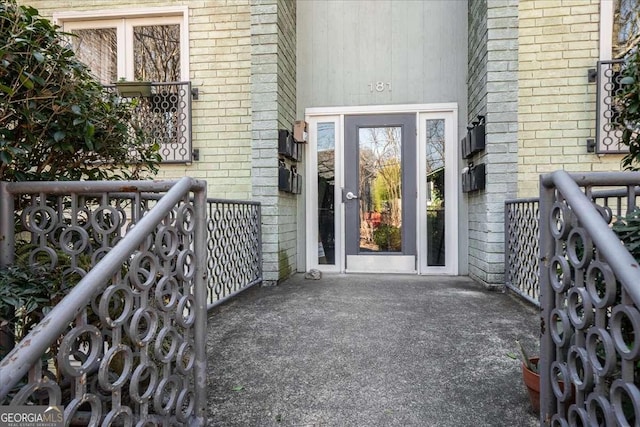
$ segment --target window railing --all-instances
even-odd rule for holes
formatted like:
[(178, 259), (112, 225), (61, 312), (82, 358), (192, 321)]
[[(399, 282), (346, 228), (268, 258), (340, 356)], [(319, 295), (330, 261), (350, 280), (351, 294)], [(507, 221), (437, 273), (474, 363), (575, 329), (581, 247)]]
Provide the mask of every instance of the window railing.
[(597, 94), (596, 117), (596, 142), (595, 151), (602, 154), (607, 153), (615, 154), (628, 152), (628, 147), (621, 143), (621, 138), (622, 132), (617, 125), (617, 112), (615, 98), (621, 87), (620, 82), (621, 76), (620, 72), (623, 68), (625, 63), (623, 60), (611, 60), (609, 61), (599, 61), (597, 65)]
[[(159, 151), (163, 163), (189, 163), (193, 160), (192, 137), (192, 94), (190, 82), (151, 82), (148, 93), (139, 92), (133, 95), (117, 91), (125, 98), (135, 97), (137, 101), (134, 118), (136, 125), (142, 128), (150, 143), (158, 143)], [(118, 90), (116, 85), (105, 86), (114, 92)]]

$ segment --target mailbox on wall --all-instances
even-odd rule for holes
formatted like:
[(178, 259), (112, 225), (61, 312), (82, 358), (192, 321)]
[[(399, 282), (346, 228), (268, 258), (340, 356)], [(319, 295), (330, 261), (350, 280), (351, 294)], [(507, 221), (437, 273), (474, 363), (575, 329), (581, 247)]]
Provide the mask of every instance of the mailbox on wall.
[(299, 146), (294, 140), (293, 136), (289, 130), (284, 129), (280, 129), (278, 133), (278, 153), (283, 156), (296, 162), (300, 160), (302, 150)]
[(293, 128), (293, 132), (287, 129), (280, 129), (278, 132), (278, 152), (279, 158), (278, 181), (278, 187), (280, 191), (293, 194), (302, 194), (302, 177), (298, 172), (297, 163), (303, 158), (303, 146), (306, 141), (306, 136), (307, 124), (303, 121), (296, 121)]
[(481, 164), (475, 165), (472, 164), (465, 169), (462, 174), (462, 189), (464, 193), (467, 193), (484, 189), (486, 183), (485, 164)]
[(486, 129), (484, 116), (478, 114), (478, 120), (474, 121), (471, 125), (467, 127), (467, 134), (461, 139), (461, 151), (463, 159), (469, 159), (475, 154), (485, 149), (485, 133)]

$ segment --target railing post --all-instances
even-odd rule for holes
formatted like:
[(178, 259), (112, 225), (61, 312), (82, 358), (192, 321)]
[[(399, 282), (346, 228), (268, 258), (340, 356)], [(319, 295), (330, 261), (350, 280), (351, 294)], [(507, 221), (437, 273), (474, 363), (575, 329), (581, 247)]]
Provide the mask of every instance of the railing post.
[(555, 296), (551, 286), (549, 274), (550, 262), (555, 249), (554, 240), (550, 230), (550, 215), (555, 199), (555, 189), (546, 187), (541, 176), (540, 183), (540, 213), (539, 226), (540, 246), (539, 273), (540, 295), (540, 357), (539, 362), (540, 386), (540, 426), (548, 426), (556, 408), (556, 400), (552, 390), (550, 379), (550, 366), (554, 358), (554, 347), (550, 332), (550, 313), (554, 307)]
[(510, 274), (510, 269), (509, 260), (510, 248), (509, 243), (510, 239), (509, 235), (510, 227), (509, 218), (509, 214), (510, 204), (505, 200), (504, 207), (504, 272), (505, 284), (507, 284), (511, 281)]
[(15, 241), (14, 218), (14, 195), (9, 192), (7, 187), (8, 183), (6, 182), (0, 182), (0, 267), (5, 267), (13, 263), (15, 255)]
[(262, 246), (263, 248), (262, 241), (262, 229), (261, 204), (258, 204), (256, 208), (257, 210), (257, 218), (258, 240), (257, 244), (258, 252), (258, 267), (259, 279), (261, 283), (263, 280), (263, 259)]
[[(14, 200), (14, 195), (8, 191), (7, 182), (0, 182), (0, 269), (13, 264), (15, 256)], [(14, 335), (10, 330), (10, 325), (0, 325), (0, 360), (15, 347)]]
[(194, 226), (194, 249), (196, 258), (195, 287), (194, 295), (196, 302), (196, 319), (194, 327), (195, 355), (194, 379), (195, 383), (195, 416), (190, 426), (206, 426), (207, 392), (207, 357), (206, 353), (207, 329), (207, 213), (206, 185), (202, 185), (194, 194)]

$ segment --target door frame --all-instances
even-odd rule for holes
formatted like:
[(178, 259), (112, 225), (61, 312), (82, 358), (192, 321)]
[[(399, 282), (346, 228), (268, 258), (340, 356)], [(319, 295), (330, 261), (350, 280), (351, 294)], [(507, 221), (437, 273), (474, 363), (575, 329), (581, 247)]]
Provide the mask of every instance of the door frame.
[[(305, 119), (309, 123), (308, 136), (308, 146), (305, 152), (306, 173), (305, 182), (306, 239), (305, 251), (306, 269), (317, 269), (327, 272), (345, 272), (345, 207), (342, 201), (342, 190), (345, 186), (344, 173), (344, 119), (346, 115), (396, 114), (400, 113), (415, 114), (417, 135), (416, 179), (425, 175), (426, 167), (426, 120), (437, 118), (445, 120), (445, 137), (447, 142), (452, 141), (445, 145), (445, 196), (447, 212), (445, 226), (447, 236), (445, 249), (446, 265), (442, 267), (427, 267), (426, 239), (417, 238), (426, 234), (426, 209), (420, 208), (426, 205), (426, 186), (418, 181), (416, 238), (417, 262), (415, 274), (438, 274), (457, 275), (459, 270), (458, 235), (458, 225), (459, 211), (458, 200), (459, 184), (458, 113), (457, 103), (440, 103), (438, 104), (417, 104), (306, 108)], [(317, 167), (317, 148), (315, 139), (317, 130), (317, 123), (335, 122), (335, 185), (334, 204), (336, 213), (335, 258), (335, 265), (318, 264), (317, 254), (318, 248), (318, 204), (316, 191)]]

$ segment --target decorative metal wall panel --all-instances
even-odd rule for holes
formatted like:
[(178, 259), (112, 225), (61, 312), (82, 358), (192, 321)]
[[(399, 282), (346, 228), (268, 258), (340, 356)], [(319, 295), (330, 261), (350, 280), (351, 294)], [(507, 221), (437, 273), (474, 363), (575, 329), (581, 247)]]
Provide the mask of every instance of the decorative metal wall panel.
[[(624, 204), (630, 208), (636, 205), (636, 185), (640, 180), (639, 173), (615, 173), (568, 175), (562, 171), (543, 178), (540, 201), (540, 245), (542, 262), (540, 272), (541, 294), (541, 423), (554, 426), (579, 425), (637, 425), (640, 418), (640, 390), (638, 386), (640, 351), (640, 313), (638, 309), (640, 274), (637, 261), (630, 255), (608, 225), (615, 217), (621, 215)], [(606, 186), (622, 189), (611, 193), (626, 194), (624, 198), (593, 195), (592, 188)]]
[(539, 304), (539, 290), (538, 275), (539, 253), (538, 249), (539, 229), (539, 216), (538, 199), (518, 199), (505, 201), (505, 285), (510, 289), (529, 301), (537, 305)]
[(596, 153), (624, 153), (628, 152), (628, 147), (620, 142), (622, 132), (617, 125), (617, 114), (615, 98), (621, 87), (620, 80), (620, 71), (624, 66), (624, 60), (614, 60), (610, 61), (598, 61), (597, 84), (596, 127)]
[[(33, 192), (17, 194), (15, 200), (16, 222), (15, 251), (31, 265), (42, 265), (51, 272), (52, 285), (70, 289), (71, 293), (59, 301), (56, 308), (67, 307), (71, 317), (60, 335), (51, 334), (48, 316), (0, 363), (3, 380), (10, 377), (9, 370), (35, 340), (35, 335), (51, 335), (50, 342), (23, 378), (8, 390), (0, 391), (0, 404), (18, 405), (31, 404), (64, 406), (65, 423), (75, 422), (81, 425), (186, 425), (202, 419), (206, 389), (204, 348), (206, 323), (205, 295), (204, 264), (205, 241), (198, 236), (204, 234), (206, 207), (203, 197), (200, 209), (188, 195), (191, 179), (184, 178), (186, 192), (174, 196), (177, 203), (162, 208), (163, 198), (148, 200), (153, 183), (147, 183), (145, 190), (135, 191), (136, 183), (121, 183), (122, 187), (134, 193), (104, 192), (90, 183), (82, 183), (86, 189), (70, 193), (55, 191), (55, 183), (33, 183)], [(112, 251), (118, 251), (129, 240), (129, 233), (139, 227), (140, 243), (132, 252), (121, 254), (123, 262), (99, 282), (80, 281)], [(4, 193), (2, 202), (6, 206), (13, 194)], [(4, 221), (2, 233), (5, 237), (12, 235)], [(197, 190), (204, 194), (205, 183), (200, 183)], [(157, 222), (142, 221), (147, 217), (158, 218)], [(91, 296), (86, 304), (79, 295)], [(5, 264), (8, 254), (2, 253)]]

